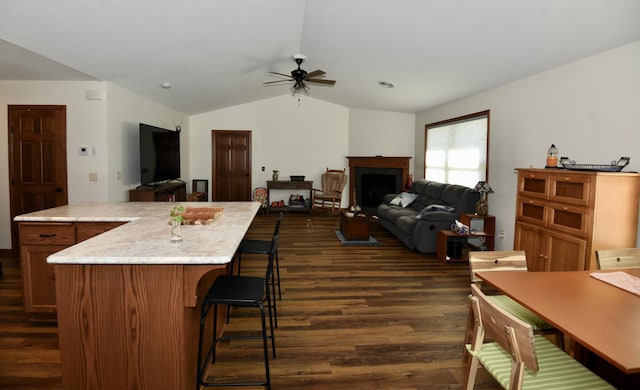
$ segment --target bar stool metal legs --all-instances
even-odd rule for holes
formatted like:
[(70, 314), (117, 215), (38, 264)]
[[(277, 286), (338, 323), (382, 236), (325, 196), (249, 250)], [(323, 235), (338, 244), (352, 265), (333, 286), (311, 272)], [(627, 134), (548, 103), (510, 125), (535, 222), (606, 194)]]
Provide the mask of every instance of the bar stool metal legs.
[[(201, 386), (212, 387), (235, 386), (264, 386), (269, 390), (271, 385), (270, 380), (268, 344), (268, 339), (271, 339), (272, 354), (275, 359), (276, 354), (274, 330), (274, 314), (272, 310), (272, 294), (275, 301), (275, 290), (272, 285), (273, 273), (274, 251), (270, 252), (265, 278), (248, 276), (224, 275), (217, 278), (207, 293), (202, 303), (199, 335), (197, 369), (197, 390)], [(209, 361), (215, 364), (216, 360), (216, 349), (220, 341), (234, 339), (262, 339), (264, 356), (265, 376), (265, 382), (257, 382), (241, 381), (228, 383), (206, 382), (203, 378), (206, 374)], [(253, 307), (259, 309), (261, 320), (261, 335), (253, 335), (226, 337), (225, 336), (217, 337), (218, 329), (218, 305), (223, 305), (248, 308)], [(204, 331), (207, 318), (213, 309), (213, 333), (212, 342), (203, 358)], [(269, 314), (269, 335), (267, 331), (265, 304)], [(272, 243), (276, 248), (278, 243), (278, 237), (275, 236)]]

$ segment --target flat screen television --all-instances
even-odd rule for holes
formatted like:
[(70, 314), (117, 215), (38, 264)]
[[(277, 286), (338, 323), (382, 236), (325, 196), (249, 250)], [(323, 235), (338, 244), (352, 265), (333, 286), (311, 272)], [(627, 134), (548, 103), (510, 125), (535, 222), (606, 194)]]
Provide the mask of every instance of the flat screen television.
[(149, 185), (158, 184), (161, 182), (176, 179), (180, 177), (180, 132), (161, 128), (141, 123), (139, 127), (141, 185)]

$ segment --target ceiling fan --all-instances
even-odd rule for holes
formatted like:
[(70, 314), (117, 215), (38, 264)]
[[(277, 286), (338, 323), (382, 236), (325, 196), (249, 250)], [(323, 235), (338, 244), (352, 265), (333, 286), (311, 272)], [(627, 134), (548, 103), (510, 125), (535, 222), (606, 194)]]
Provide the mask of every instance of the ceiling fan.
[(291, 91), (295, 93), (301, 90), (307, 92), (309, 88), (305, 83), (305, 82), (329, 85), (333, 85), (337, 82), (334, 80), (323, 79), (317, 78), (323, 76), (327, 73), (321, 70), (316, 70), (308, 73), (300, 67), (306, 58), (306, 56), (299, 54), (292, 55), (292, 57), (298, 66), (297, 69), (292, 70), (289, 75), (276, 72), (269, 72), (272, 74), (277, 76), (286, 77), (286, 79), (262, 83), (266, 85), (287, 82), (295, 82), (291, 88)]

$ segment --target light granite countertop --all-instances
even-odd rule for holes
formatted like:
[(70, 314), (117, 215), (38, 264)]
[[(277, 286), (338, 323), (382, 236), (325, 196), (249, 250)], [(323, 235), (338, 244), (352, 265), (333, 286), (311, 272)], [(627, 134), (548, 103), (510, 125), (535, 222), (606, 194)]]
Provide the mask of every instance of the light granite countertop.
[[(62, 264), (222, 264), (230, 262), (240, 242), (244, 236), (259, 209), (259, 202), (98, 202), (63, 206), (22, 215), (15, 217), (15, 221), (22, 222), (127, 222), (121, 226), (53, 254), (47, 258), (47, 263)], [(186, 207), (224, 207), (224, 212), (213, 223), (206, 225), (185, 225), (181, 226), (183, 242), (179, 244), (171, 244), (170, 239), (171, 227), (168, 222), (171, 209), (177, 205), (182, 205)]]

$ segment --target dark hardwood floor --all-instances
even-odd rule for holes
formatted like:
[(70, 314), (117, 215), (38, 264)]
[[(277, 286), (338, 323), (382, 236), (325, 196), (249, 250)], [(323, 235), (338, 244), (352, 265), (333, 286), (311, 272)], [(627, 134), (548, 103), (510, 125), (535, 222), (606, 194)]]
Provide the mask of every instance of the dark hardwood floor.
[[(334, 232), (340, 224), (337, 215), (291, 213), (285, 215), (281, 226), (280, 257), (283, 297), (278, 303), (279, 326), (276, 330), (277, 357), (271, 360), (272, 388), (276, 389), (460, 389), (464, 374), (461, 356), (468, 309), (469, 273), (467, 264), (441, 264), (432, 256), (418, 254), (407, 249), (373, 221), (370, 225), (372, 234), (379, 242), (379, 246), (346, 246), (341, 244)], [(0, 282), (0, 389), (13, 390), (36, 389), (62, 389), (56, 323), (50, 316), (30, 317), (23, 312), (20, 269), (17, 258), (3, 257), (4, 278)], [(235, 375), (261, 376), (263, 371), (260, 341), (229, 341), (219, 347), (217, 364), (209, 371), (210, 376), (223, 380)], [(233, 310), (226, 332), (233, 333), (259, 330), (256, 313), (250, 309)], [(268, 240), (277, 214), (258, 215), (247, 235)], [(244, 255), (243, 274), (263, 274), (265, 262), (263, 256)], [(476, 388), (483, 389), (501, 388), (485, 372), (481, 371)], [(312, 220), (312, 232), (307, 229), (308, 219)]]

